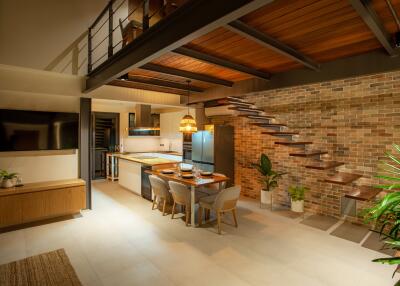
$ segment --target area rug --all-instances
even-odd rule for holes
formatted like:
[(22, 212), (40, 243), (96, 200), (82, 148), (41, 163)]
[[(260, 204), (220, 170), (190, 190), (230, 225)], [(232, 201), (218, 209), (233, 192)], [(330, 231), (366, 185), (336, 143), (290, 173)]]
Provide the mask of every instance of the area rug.
[(372, 232), (362, 245), (363, 247), (382, 253), (388, 255), (393, 256), (396, 250), (384, 248), (384, 244), (381, 237), (380, 237), (378, 233)]
[(5, 286), (82, 286), (74, 270), (64, 249), (60, 249), (58, 250), (30, 257), (17, 261), (1, 265), (0, 266), (0, 285)]
[(356, 224), (349, 222), (344, 222), (332, 232), (331, 231), (331, 235), (347, 240), (357, 243), (360, 243), (366, 236), (369, 232), (369, 231), (368, 227), (362, 225)]
[(326, 231), (338, 222), (338, 219), (329, 216), (317, 215), (311, 215), (311, 216), (303, 220), (301, 223), (321, 230)]

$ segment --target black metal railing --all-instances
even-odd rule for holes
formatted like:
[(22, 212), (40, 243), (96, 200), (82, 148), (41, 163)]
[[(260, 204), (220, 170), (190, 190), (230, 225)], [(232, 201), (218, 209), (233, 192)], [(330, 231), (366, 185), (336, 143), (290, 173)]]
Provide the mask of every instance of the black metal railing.
[[(124, 44), (123, 25), (127, 25), (133, 22), (136, 27), (140, 27), (142, 33), (149, 29), (151, 18), (162, 11), (165, 7), (161, 7), (150, 15), (150, 0), (143, 0), (137, 3), (136, 7), (131, 7), (133, 2), (129, 3), (130, 0), (123, 0), (119, 1), (115, 0), (110, 0), (106, 6), (88, 29), (88, 34), (87, 41), (88, 51), (87, 62), (88, 66), (87, 70), (89, 74), (98, 66), (114, 55), (119, 50), (123, 48)], [(140, 21), (130, 19), (131, 15), (137, 11), (141, 11), (142, 16)], [(121, 30), (121, 39), (115, 43), (115, 38), (114, 33), (119, 27)], [(123, 14), (128, 15), (124, 17), (119, 17), (118, 22), (114, 26), (114, 19), (119, 15)], [(104, 34), (103, 28), (107, 25), (108, 29)], [(106, 41), (108, 43), (106, 48), (103, 46)], [(124, 4), (128, 9), (124, 9)], [(105, 37), (100, 37), (97, 35), (102, 35)], [(123, 12), (127, 11), (126, 14)]]

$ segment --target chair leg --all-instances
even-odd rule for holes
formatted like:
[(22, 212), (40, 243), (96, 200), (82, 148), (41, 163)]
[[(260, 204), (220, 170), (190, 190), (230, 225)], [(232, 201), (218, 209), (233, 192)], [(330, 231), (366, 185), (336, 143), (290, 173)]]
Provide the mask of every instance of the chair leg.
[(175, 212), (175, 208), (176, 204), (174, 200), (171, 213), (172, 214), (171, 219), (175, 218), (174, 217)]
[(156, 204), (157, 198), (155, 195), (153, 201), (152, 206), (152, 210), (154, 210), (154, 205)]
[(202, 216), (202, 212), (203, 208), (199, 206), (198, 211), (198, 216), (199, 226), (202, 226), (202, 220), (203, 220)]
[(164, 197), (163, 207), (163, 211), (162, 209), (163, 213), (163, 216), (165, 216), (166, 203), (167, 201)]
[(205, 209), (205, 219), (207, 222), (210, 218), (210, 212), (212, 212), (208, 209)]
[(236, 214), (236, 209), (232, 209), (232, 213), (235, 225), (236, 229), (238, 226)]
[(217, 212), (217, 216), (218, 228), (218, 234), (221, 234), (221, 214), (218, 210)]
[(186, 208), (186, 226), (190, 225), (189, 224), (190, 215), (190, 211), (189, 208)]

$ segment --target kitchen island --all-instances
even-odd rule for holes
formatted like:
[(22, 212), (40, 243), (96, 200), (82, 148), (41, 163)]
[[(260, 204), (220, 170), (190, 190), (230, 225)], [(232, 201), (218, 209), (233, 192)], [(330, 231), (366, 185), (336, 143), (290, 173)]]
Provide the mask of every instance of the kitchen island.
[(182, 161), (182, 156), (174, 154), (168, 154), (157, 152), (153, 153), (142, 153), (120, 154), (115, 155), (119, 158), (119, 184), (130, 191), (147, 199), (152, 200), (152, 194), (150, 184), (146, 170), (156, 170), (162, 168), (172, 168)]

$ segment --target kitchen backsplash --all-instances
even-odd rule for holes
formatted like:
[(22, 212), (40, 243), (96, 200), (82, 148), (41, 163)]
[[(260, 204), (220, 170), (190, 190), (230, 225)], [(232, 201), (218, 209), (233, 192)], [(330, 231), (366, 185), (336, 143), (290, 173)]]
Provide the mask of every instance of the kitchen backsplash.
[(125, 152), (131, 152), (152, 151), (169, 151), (169, 150), (173, 151), (182, 152), (182, 139), (169, 139), (158, 137), (137, 137), (133, 138), (129, 137), (130, 138), (123, 138), (122, 142), (121, 142), (123, 146), (122, 150)]

